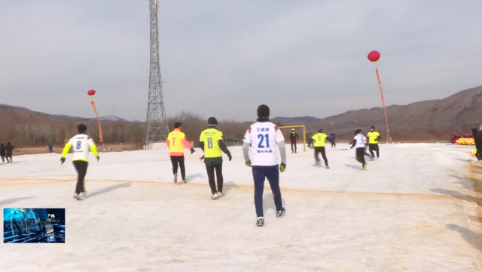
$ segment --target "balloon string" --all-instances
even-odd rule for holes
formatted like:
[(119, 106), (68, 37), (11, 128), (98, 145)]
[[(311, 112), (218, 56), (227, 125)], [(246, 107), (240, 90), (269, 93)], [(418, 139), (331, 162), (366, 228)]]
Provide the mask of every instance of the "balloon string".
[(103, 143), (102, 131), (101, 130), (100, 121), (98, 113), (96, 109), (96, 108), (95, 104), (93, 100), (91, 100), (91, 103), (97, 118), (99, 131), (99, 141)]
[(379, 85), (379, 86), (381, 93), (381, 97), (384, 109), (385, 118), (386, 122), (387, 130), (388, 128), (388, 120), (387, 115), (386, 108), (384, 100), (383, 92), (381, 84), (380, 76), (379, 75), (378, 69), (376, 66), (376, 72)]

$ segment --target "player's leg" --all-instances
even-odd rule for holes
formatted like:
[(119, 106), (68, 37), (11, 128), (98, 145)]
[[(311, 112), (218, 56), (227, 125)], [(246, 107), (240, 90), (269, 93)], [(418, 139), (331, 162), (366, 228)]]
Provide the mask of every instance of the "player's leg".
[(178, 166), (178, 162), (177, 157), (171, 156), (170, 159), (171, 159), (173, 175), (174, 175), (174, 183), (177, 183), (177, 176)]
[(215, 180), (214, 172), (215, 170), (214, 166), (210, 164), (206, 164), (206, 168), (209, 182), (209, 185), (211, 189), (212, 197), (210, 198), (214, 199), (217, 199), (217, 194)]
[(267, 169), (266, 176), (269, 182), (271, 190), (272, 191), (275, 205), (278, 218), (284, 215), (285, 211), (282, 204), (282, 198), (279, 183), (279, 167), (280, 166), (276, 165), (275, 166), (271, 166), (267, 167)]
[(295, 140), (294, 145), (295, 153), (297, 153), (297, 143)]
[(215, 168), (217, 183), (218, 198), (219, 197), (223, 196), (222, 195), (224, 179), (223, 180), (222, 166), (222, 162), (214, 166)]
[(185, 160), (184, 156), (181, 156), (179, 159), (179, 164), (181, 172), (181, 175), (183, 183), (186, 183), (186, 175), (185, 164)]
[(325, 166), (328, 167), (328, 160), (326, 156), (326, 152), (325, 147), (321, 147), (320, 150), (320, 152), (325, 163)]
[(320, 148), (316, 147), (315, 146), (314, 151), (315, 164), (318, 164), (319, 162), (319, 156), (318, 158), (319, 149)]
[(362, 163), (361, 157), (365, 156), (364, 155), (364, 148), (356, 148), (356, 160), (361, 163)]
[(268, 166), (252, 166), (252, 170), (254, 182), (254, 197), (256, 214), (258, 218), (263, 218), (264, 216), (263, 205), (263, 198), (264, 184), (266, 168)]
[(378, 159), (379, 157), (379, 144), (376, 144), (375, 147), (376, 155)]
[(294, 144), (291, 140), (291, 148), (293, 154), (294, 152)]
[(374, 152), (373, 152), (375, 149), (375, 145), (373, 144), (369, 144), (368, 148), (369, 148), (370, 155), (373, 157), (374, 157)]

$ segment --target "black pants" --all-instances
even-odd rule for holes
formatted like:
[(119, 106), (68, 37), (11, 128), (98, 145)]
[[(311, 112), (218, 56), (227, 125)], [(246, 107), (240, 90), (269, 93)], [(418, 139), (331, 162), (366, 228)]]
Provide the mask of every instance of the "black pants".
[(88, 166), (88, 162), (82, 161), (73, 161), (74, 166), (78, 174), (78, 176), (75, 193), (78, 194), (86, 191), (85, 188), (85, 178)]
[(334, 139), (332, 142), (331, 140), (331, 147), (333, 147), (331, 148), (336, 147), (336, 143)]
[(184, 156), (170, 156), (173, 168), (173, 174), (177, 176), (178, 168), (179, 167), (181, 171), (181, 176), (182, 180), (185, 180), (185, 171)]
[(369, 151), (372, 157), (374, 157), (374, 155), (373, 151), (376, 151), (376, 157), (379, 158), (379, 145), (377, 144), (369, 144)]
[(357, 161), (363, 164), (365, 164), (366, 163), (365, 158), (365, 147), (359, 147), (361, 148), (356, 148), (356, 157)]
[(292, 152), (296, 152), (295, 153), (297, 152), (297, 147), (296, 142), (291, 142), (291, 146)]
[[(222, 162), (215, 165), (210, 165), (206, 164), (206, 168), (208, 176), (210, 188), (211, 188), (212, 194), (214, 194), (218, 192), (222, 193), (223, 187), (223, 186), (222, 163)], [(216, 173), (217, 181), (217, 189), (216, 186), (215, 175)]]
[(7, 152), (6, 155), (7, 162), (13, 162), (12, 159), (12, 154)]
[(3, 163), (5, 160), (5, 155), (2, 155), (0, 156)]
[(317, 163), (319, 160), (318, 153), (322, 153), (321, 154), (326, 166), (328, 166), (328, 160), (326, 156), (326, 154), (325, 147), (315, 147), (315, 148), (314, 156)]

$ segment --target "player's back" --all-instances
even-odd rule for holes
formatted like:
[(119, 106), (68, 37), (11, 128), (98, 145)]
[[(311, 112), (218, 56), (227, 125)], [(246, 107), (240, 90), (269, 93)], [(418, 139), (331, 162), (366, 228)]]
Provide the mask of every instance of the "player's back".
[(73, 149), (74, 154), (73, 159), (75, 161), (88, 161), (88, 156), (90, 149), (91, 146), (94, 145), (94, 141), (88, 135), (84, 134), (78, 134), (71, 138), (69, 141)]
[(278, 164), (277, 151), (277, 143), (281, 143), (284, 144), (284, 138), (278, 126), (271, 122), (256, 122), (249, 127), (244, 139), (245, 143), (251, 144), (251, 151), (252, 157), (251, 162), (253, 166), (272, 166)]
[(365, 136), (362, 134), (357, 134), (356, 136), (355, 134), (354, 140), (356, 140), (355, 148), (365, 148), (366, 140), (367, 140)]
[(222, 132), (215, 128), (208, 128), (201, 132), (201, 134), (200, 141), (204, 142), (204, 150), (205, 158), (213, 158), (222, 157), (222, 151), (220, 146), (219, 145), (219, 140), (223, 140), (223, 136)]
[(326, 138), (328, 137), (327, 134), (320, 132), (318, 133), (317, 133), (312, 137), (314, 141), (314, 146), (317, 147), (324, 147), (325, 145)]

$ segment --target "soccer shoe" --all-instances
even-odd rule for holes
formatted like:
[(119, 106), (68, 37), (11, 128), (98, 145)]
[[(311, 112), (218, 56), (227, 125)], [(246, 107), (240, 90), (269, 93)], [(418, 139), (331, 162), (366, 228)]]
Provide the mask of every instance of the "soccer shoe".
[(183, 178), (182, 183), (186, 184), (188, 182), (184, 179)]
[(78, 200), (79, 194), (75, 193), (73, 196), (74, 199)]
[(178, 174), (174, 175), (174, 183), (177, 183), (177, 175)]
[(79, 200), (79, 201), (84, 199), (84, 195), (82, 193), (78, 195), (77, 200)]
[(286, 212), (285, 209), (286, 208), (282, 208), (281, 210), (276, 212), (276, 217), (280, 218), (284, 216)]
[(257, 221), (256, 225), (259, 227), (262, 227), (264, 224), (264, 219), (263, 217), (259, 217), (258, 216)]
[(328, 169), (330, 169), (330, 167), (328, 166), (325, 167)]
[(363, 165), (363, 169), (366, 169), (367, 167), (367, 163), (364, 163)]
[(221, 198), (223, 196), (222, 192), (218, 192), (217, 194), (218, 198)]
[(211, 197), (212, 200), (215, 200), (219, 198), (218, 194), (216, 193), (214, 193)]
[(315, 161), (315, 165), (318, 166), (320, 165), (320, 161)]

